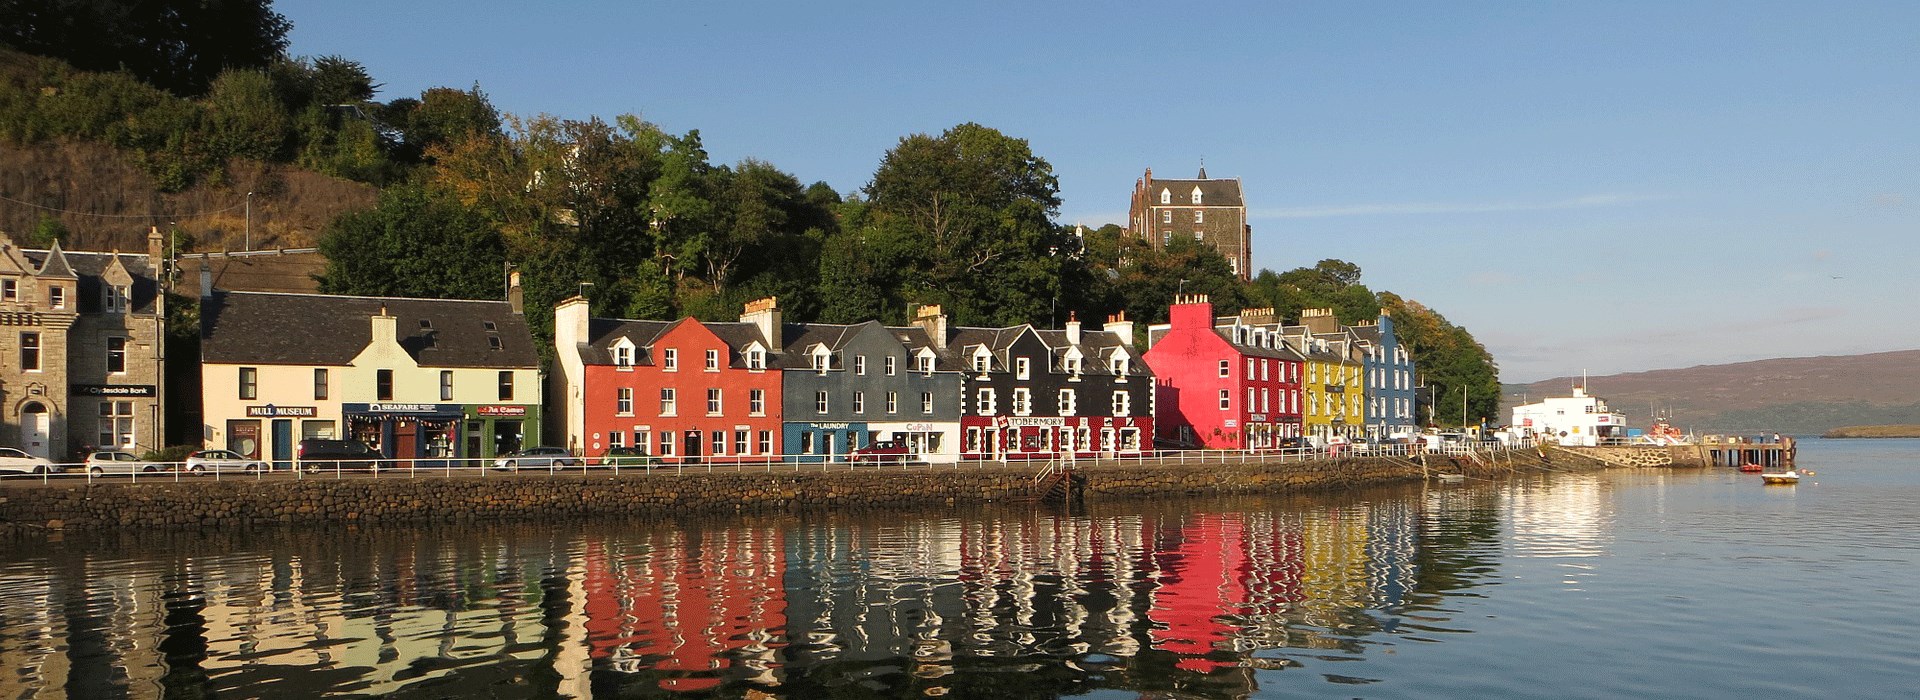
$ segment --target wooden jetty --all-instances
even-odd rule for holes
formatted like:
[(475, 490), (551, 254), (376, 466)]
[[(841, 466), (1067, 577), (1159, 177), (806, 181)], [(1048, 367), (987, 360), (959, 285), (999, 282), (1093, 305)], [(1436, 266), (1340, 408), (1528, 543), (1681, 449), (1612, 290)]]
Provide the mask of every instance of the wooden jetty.
[(1793, 468), (1795, 462), (1796, 444), (1792, 437), (1783, 437), (1776, 441), (1765, 442), (1731, 441), (1715, 441), (1710, 438), (1698, 445), (1708, 466), (1738, 467), (1747, 464), (1755, 464), (1774, 470), (1784, 470)]

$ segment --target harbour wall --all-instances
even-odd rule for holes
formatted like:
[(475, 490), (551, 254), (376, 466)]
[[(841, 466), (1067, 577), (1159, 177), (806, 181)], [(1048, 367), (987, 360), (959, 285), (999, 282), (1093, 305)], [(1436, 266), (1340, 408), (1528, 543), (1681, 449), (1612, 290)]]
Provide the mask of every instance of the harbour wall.
[[(803, 510), (901, 509), (1034, 498), (1046, 484), (1035, 482), (1036, 466), (968, 466), (957, 468), (840, 470), (823, 472), (601, 473), (489, 477), (209, 480), (132, 484), (109, 481), (10, 485), (0, 489), (0, 529), (200, 528), (282, 523), (502, 522), (575, 517), (660, 517)], [(1549, 454), (1545, 462), (1530, 451), (1473, 460), (1430, 459), (1428, 468), (1402, 458), (1359, 458), (1311, 461), (1227, 463), (1106, 463), (1077, 466), (1088, 499), (1302, 491), (1417, 480), (1442, 471), (1483, 479), (1502, 478), (1517, 472), (1604, 469), (1606, 463), (1572, 454)]]

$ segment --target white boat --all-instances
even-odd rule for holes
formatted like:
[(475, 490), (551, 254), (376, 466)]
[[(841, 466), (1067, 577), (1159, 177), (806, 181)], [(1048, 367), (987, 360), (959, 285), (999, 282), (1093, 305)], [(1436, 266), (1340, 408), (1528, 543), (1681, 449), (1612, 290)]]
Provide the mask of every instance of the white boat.
[(1784, 484), (1788, 485), (1797, 483), (1801, 477), (1801, 474), (1793, 470), (1789, 470), (1784, 472), (1770, 472), (1761, 474), (1764, 483), (1769, 484)]

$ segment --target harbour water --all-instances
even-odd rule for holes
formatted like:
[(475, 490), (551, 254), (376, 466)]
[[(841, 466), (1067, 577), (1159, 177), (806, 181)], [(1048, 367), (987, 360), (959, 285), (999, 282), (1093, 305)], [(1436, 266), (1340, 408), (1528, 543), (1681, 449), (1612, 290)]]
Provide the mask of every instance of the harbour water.
[(676, 522), (598, 522), (467, 528), (259, 529), (247, 532), (81, 534), (6, 542), (0, 556), (0, 697), (1035, 697), (1790, 697), (1909, 698), (1920, 685), (1920, 643), (1911, 589), (1920, 565), (1920, 440), (1803, 441), (1799, 466), (1817, 473), (1796, 486), (1771, 486), (1729, 469), (1617, 470), (1292, 497), (1093, 503), (1082, 513), (1033, 506)]

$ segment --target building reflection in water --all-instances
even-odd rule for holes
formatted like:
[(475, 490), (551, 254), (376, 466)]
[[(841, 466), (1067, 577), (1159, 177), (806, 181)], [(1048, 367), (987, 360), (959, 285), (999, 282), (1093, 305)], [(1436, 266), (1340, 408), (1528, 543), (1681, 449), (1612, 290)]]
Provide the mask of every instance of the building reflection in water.
[(835, 694), (1052, 696), (1105, 688), (1235, 697), (1255, 691), (1260, 672), (1288, 668), (1290, 655), (1361, 654), (1409, 613), (1436, 625), (1440, 598), (1486, 579), (1503, 507), (1535, 537), (1552, 537), (1560, 551), (1586, 546), (1601, 499), (1591, 494), (1504, 496), (1492, 489), (1446, 493), (1397, 492), (1369, 500), (1236, 501), (1072, 515), (1030, 509), (997, 509), (922, 518), (848, 515), (699, 524), (691, 527), (537, 526), (459, 530), (295, 531), (72, 542), (0, 564), (0, 697), (385, 695), (395, 693), (585, 697), (716, 692), (725, 696), (804, 697)]

